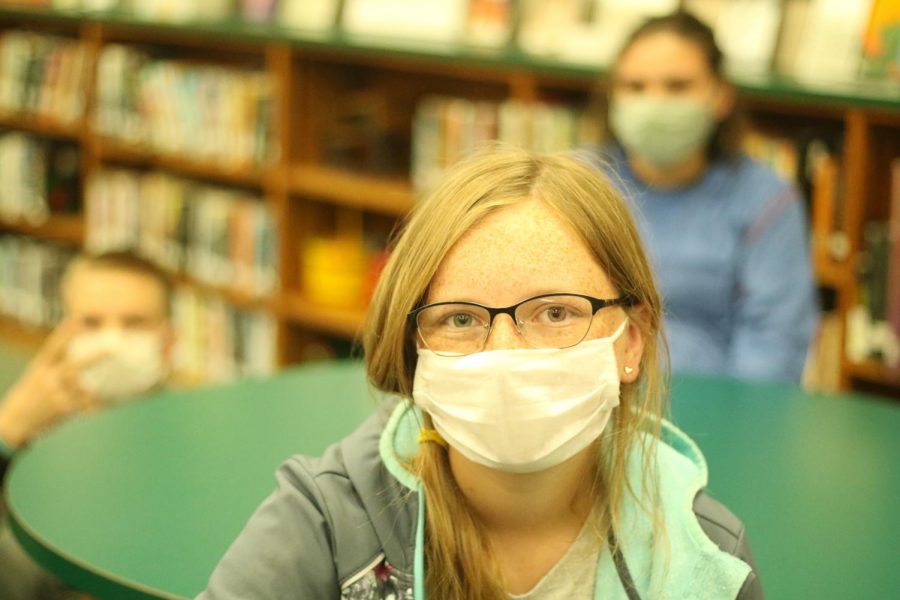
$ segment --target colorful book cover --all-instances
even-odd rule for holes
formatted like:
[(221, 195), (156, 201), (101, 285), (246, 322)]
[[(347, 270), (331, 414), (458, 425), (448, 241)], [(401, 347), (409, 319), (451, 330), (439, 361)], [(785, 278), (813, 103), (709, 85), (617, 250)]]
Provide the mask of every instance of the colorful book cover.
[(896, 0), (873, 0), (872, 6), (863, 39), (863, 59), (861, 67), (861, 74), (866, 77), (877, 78), (889, 78), (900, 82), (900, 3)]

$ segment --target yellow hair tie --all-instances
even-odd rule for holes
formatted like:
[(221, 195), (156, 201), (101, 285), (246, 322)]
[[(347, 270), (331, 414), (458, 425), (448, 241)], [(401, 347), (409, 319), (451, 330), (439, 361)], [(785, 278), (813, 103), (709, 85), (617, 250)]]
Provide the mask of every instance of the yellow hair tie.
[(421, 443), (431, 442), (436, 443), (445, 448), (447, 448), (447, 443), (440, 433), (433, 429), (429, 429), (421, 428), (418, 437), (418, 442)]

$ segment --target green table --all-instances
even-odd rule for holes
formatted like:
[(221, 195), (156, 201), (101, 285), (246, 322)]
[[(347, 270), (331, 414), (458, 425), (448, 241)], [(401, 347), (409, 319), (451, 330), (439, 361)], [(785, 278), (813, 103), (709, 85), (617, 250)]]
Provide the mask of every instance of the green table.
[[(103, 598), (167, 598), (192, 596), (203, 588), (211, 570), (258, 503), (274, 488), (273, 469), (294, 452), (317, 453), (353, 429), (376, 406), (377, 396), (367, 390), (359, 364), (334, 363), (297, 369), (264, 381), (245, 381), (223, 388), (168, 394), (66, 424), (16, 457), (6, 488), (15, 531), (33, 557), (74, 585)], [(711, 464), (711, 492), (731, 507), (747, 524), (768, 598), (900, 598), (900, 576), (896, 555), (900, 533), (900, 408), (890, 404), (860, 397), (811, 395), (790, 387), (745, 384), (731, 381), (679, 378), (673, 388), (675, 420), (699, 442)]]

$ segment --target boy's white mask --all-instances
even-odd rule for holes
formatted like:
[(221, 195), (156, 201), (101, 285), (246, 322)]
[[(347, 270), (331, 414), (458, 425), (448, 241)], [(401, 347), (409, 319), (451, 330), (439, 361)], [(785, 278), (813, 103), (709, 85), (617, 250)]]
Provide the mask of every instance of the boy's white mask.
[(155, 331), (137, 331), (110, 328), (99, 331), (83, 333), (73, 338), (68, 345), (68, 356), (77, 361), (84, 361), (88, 364), (80, 371), (79, 381), (84, 390), (93, 394), (100, 402), (118, 402), (151, 390), (163, 382), (169, 372), (163, 358), (164, 344), (162, 333)]

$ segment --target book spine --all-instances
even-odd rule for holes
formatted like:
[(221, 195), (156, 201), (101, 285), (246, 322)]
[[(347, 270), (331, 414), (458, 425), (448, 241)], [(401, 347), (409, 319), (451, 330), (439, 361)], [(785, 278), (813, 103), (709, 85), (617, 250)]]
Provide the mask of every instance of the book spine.
[(144, 146), (153, 151), (194, 161), (221, 162), (230, 167), (257, 167), (272, 163), (279, 150), (274, 144), (272, 109), (274, 86), (269, 75), (265, 72), (170, 60), (162, 60), (132, 48), (112, 45), (101, 52), (96, 90), (97, 102), (95, 123), (101, 133), (125, 142)]
[(199, 282), (256, 297), (268, 296), (278, 289), (276, 224), (269, 206), (259, 197), (196, 182), (158, 171), (144, 172), (105, 169), (94, 175), (88, 184), (87, 211), (87, 246), (93, 250), (133, 249), (171, 272), (182, 272)]

